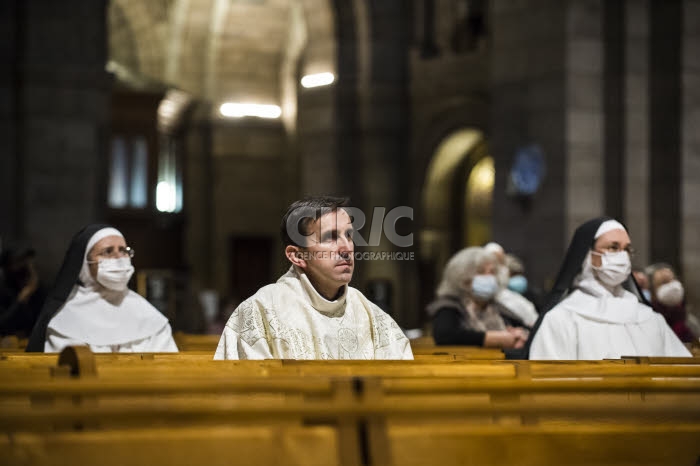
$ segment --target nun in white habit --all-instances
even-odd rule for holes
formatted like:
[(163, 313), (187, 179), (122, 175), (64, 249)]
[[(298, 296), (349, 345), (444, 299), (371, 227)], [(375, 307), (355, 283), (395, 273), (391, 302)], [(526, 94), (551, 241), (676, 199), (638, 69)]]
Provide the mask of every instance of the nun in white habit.
[(126, 245), (123, 235), (117, 230), (107, 225), (88, 225), (76, 234), (68, 250), (54, 287), (44, 307), (27, 346), (27, 351), (59, 352), (68, 345), (88, 345), (93, 352), (178, 352), (167, 318), (142, 297), (128, 288), (128, 282), (134, 271), (131, 261), (132, 252)]
[(577, 229), (550, 298), (549, 311), (544, 314), (531, 339), (529, 350), (529, 359), (584, 360), (596, 360), (629, 356), (692, 356), (668, 326), (661, 315), (653, 311), (641, 296), (635, 282), (631, 278), (630, 239), (624, 226), (615, 220), (606, 218), (598, 218), (585, 223)]

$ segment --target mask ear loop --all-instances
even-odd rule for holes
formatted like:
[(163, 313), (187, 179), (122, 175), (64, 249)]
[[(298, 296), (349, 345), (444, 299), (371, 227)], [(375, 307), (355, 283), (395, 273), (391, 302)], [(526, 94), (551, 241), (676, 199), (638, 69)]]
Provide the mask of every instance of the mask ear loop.
[(604, 266), (603, 259), (605, 255), (604, 253), (600, 253), (592, 249), (590, 251), (590, 255), (594, 254), (600, 257), (601, 261), (601, 265), (599, 266), (595, 266), (592, 262), (592, 258), (589, 256), (588, 260), (592, 269), (597, 270), (599, 270)]

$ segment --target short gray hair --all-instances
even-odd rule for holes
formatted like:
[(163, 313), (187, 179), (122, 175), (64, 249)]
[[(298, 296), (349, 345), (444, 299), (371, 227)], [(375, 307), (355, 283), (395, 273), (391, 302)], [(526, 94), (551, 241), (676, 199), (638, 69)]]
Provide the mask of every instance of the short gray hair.
[(464, 297), (467, 291), (464, 285), (465, 281), (471, 280), (478, 272), (479, 267), (488, 262), (497, 263), (495, 255), (482, 247), (469, 247), (459, 251), (450, 258), (444, 270), (442, 279), (436, 291), (437, 297), (448, 296), (455, 296)]
[(524, 274), (524, 266), (521, 260), (516, 256), (512, 254), (506, 254), (506, 265), (508, 269), (511, 276)]

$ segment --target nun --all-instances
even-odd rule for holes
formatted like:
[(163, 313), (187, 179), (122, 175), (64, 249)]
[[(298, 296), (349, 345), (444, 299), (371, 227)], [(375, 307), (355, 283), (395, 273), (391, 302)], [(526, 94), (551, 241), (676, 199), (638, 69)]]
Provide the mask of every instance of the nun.
[(142, 297), (128, 288), (128, 283), (134, 271), (131, 261), (134, 253), (118, 230), (107, 225), (93, 224), (85, 227), (75, 235), (69, 247), (53, 288), (49, 294), (27, 346), (27, 352), (59, 352), (68, 345), (88, 345), (93, 352), (178, 352), (177, 347), (172, 337), (172, 331), (167, 318)]
[(692, 356), (667, 324), (662, 315), (653, 311), (641, 294), (631, 274), (631, 242), (625, 227), (616, 220), (604, 217), (591, 220), (583, 224), (576, 230), (548, 302), (548, 311), (542, 315), (529, 340), (529, 358), (535, 360), (588, 360), (615, 359), (625, 356)]

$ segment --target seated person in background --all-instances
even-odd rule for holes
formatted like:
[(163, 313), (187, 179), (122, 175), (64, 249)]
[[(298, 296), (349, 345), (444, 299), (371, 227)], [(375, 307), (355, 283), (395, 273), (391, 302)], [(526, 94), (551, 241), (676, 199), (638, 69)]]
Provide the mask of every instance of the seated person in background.
[(276, 283), (263, 287), (236, 308), (225, 325), (214, 359), (257, 359), (280, 358), (305, 359), (413, 359), (409, 342), (393, 319), (356, 289), (348, 286), (354, 271), (354, 250), (352, 221), (346, 209), (347, 199), (328, 197), (314, 197), (294, 202), (288, 209), (281, 222), (281, 234), (286, 256), (291, 264), (290, 269)]
[(46, 298), (46, 292), (41, 285), (34, 263), (35, 251), (30, 247), (16, 245), (3, 250), (0, 256), (0, 268), (2, 272), (2, 281), (0, 285), (0, 336), (9, 335), (16, 335), (20, 337), (28, 337), (39, 315)]
[(131, 261), (134, 252), (128, 247), (122, 234), (117, 230), (106, 225), (88, 225), (75, 235), (67, 252), (53, 288), (50, 292), (28, 344), (27, 351), (38, 352), (59, 352), (65, 347), (71, 345), (88, 345), (93, 352), (178, 352), (168, 320), (144, 298), (129, 289), (127, 285), (134, 271)]
[(639, 268), (633, 268), (632, 273), (634, 279), (638, 286), (641, 293), (647, 303), (651, 303), (651, 292), (649, 288), (649, 282), (647, 274), (645, 271)]
[(460, 251), (449, 260), (444, 270), (442, 280), (436, 292), (438, 298), (427, 306), (426, 311), (433, 320), (433, 337), (437, 345), (464, 345), (505, 348), (514, 348), (521, 347), (527, 338), (527, 331), (521, 327), (509, 327), (500, 314), (494, 299), (499, 290), (496, 274), (498, 265), (496, 257), (480, 247), (470, 247)]
[[(526, 276), (525, 275), (523, 263), (519, 258), (511, 254), (506, 254), (506, 265), (509, 272), (508, 289), (521, 295), (531, 303), (534, 305), (535, 309), (538, 313), (541, 306), (539, 294), (531, 286)], [(534, 325), (534, 320), (530, 326)]]
[[(623, 225), (613, 219), (599, 218), (584, 223), (576, 230), (547, 305), (552, 309), (543, 314), (540, 325), (534, 329), (529, 354), (530, 359), (585, 360), (595, 360), (625, 356), (691, 356), (689, 352), (665, 322), (662, 316), (640, 301), (641, 296), (631, 276), (630, 239)], [(634, 292), (626, 291), (624, 284)]]
[(509, 313), (515, 315), (517, 320), (513, 324), (521, 325), (531, 329), (538, 317), (537, 311), (533, 303), (520, 294), (508, 288), (510, 276), (506, 260), (506, 255), (504, 249), (497, 243), (492, 242), (485, 245), (484, 249), (488, 252), (494, 255), (497, 261), (496, 277), (499, 285), (499, 289), (494, 299), (499, 305), (499, 310), (505, 310)]
[(685, 297), (684, 288), (682, 284), (678, 279), (673, 269), (670, 265), (662, 263), (650, 265), (648, 281), (651, 285), (650, 289), (651, 293), (651, 303), (654, 310), (662, 315), (668, 324), (681, 341), (686, 342), (693, 342), (697, 338), (688, 327), (687, 322), (687, 314), (685, 304)]

